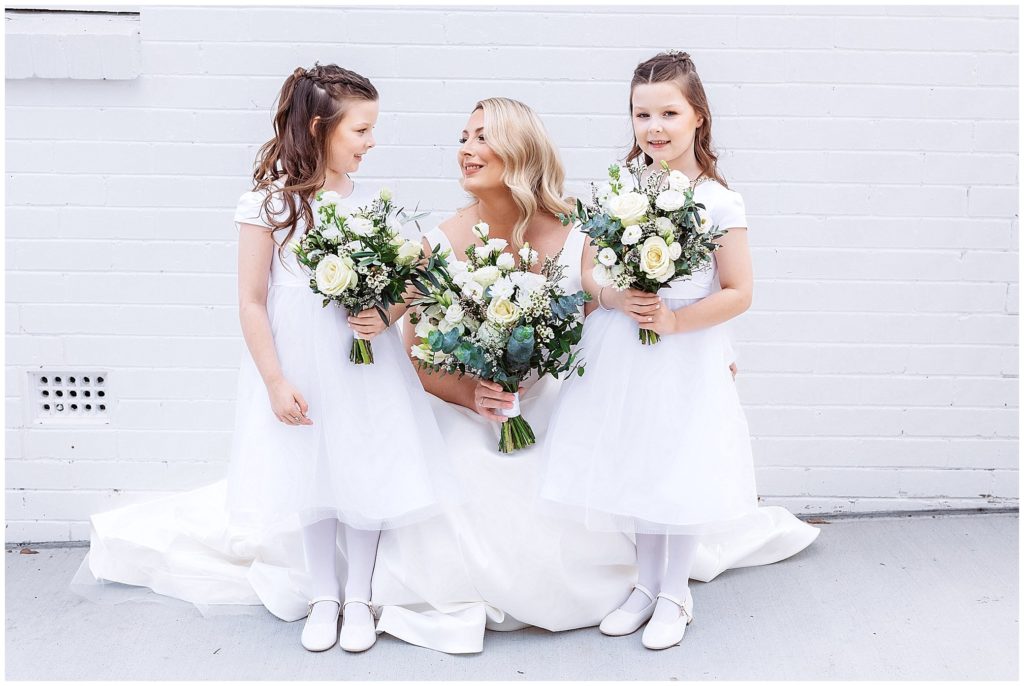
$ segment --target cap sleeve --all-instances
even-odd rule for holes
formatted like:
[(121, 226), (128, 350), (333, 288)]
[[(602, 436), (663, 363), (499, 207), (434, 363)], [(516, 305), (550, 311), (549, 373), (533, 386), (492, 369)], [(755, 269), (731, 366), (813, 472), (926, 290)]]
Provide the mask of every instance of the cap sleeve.
[(745, 211), (745, 203), (740, 193), (731, 190), (727, 190), (719, 205), (715, 223), (722, 229), (741, 227), (747, 227), (747, 221)]
[(270, 223), (262, 204), (267, 195), (267, 190), (244, 192), (240, 197), (236, 206), (234, 217), (234, 222), (237, 230), (243, 224), (250, 224), (270, 229), (274, 228)]

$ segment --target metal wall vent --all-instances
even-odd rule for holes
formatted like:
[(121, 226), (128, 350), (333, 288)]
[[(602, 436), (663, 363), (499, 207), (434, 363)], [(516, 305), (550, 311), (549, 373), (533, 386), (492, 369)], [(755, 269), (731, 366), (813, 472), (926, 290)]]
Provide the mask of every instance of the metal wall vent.
[(109, 372), (100, 370), (34, 370), (29, 373), (29, 404), (32, 410), (32, 422), (39, 424), (109, 424), (114, 399), (111, 395)]

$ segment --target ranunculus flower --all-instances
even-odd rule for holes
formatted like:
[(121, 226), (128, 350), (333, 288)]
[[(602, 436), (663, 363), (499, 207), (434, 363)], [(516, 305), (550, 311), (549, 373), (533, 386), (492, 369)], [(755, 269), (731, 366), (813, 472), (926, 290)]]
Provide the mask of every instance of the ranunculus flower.
[(640, 249), (640, 267), (643, 272), (652, 278), (662, 283), (666, 282), (674, 275), (675, 267), (669, 255), (669, 248), (665, 241), (659, 236), (652, 236), (645, 240)]
[(318, 264), (315, 271), (315, 278), (318, 290), (327, 295), (338, 295), (345, 290), (355, 286), (358, 281), (358, 276), (355, 270), (353, 261), (347, 257), (343, 258), (335, 255), (326, 255)]
[(368, 236), (374, 232), (374, 226), (372, 220), (361, 216), (354, 216), (346, 219), (346, 227), (353, 233), (360, 236)]
[(625, 245), (632, 245), (638, 242), (642, 235), (642, 229), (637, 225), (632, 225), (625, 228), (620, 241)]
[(489, 235), (489, 225), (485, 222), (480, 222), (472, 227), (472, 233), (477, 237), (483, 239)]
[(502, 326), (507, 326), (512, 324), (519, 319), (521, 312), (520, 308), (506, 298), (498, 298), (492, 300), (487, 309), (487, 317), (490, 322)]
[(659, 193), (655, 200), (656, 206), (660, 209), (667, 212), (674, 211), (682, 207), (685, 203), (685, 196), (679, 191), (669, 189)]
[(670, 189), (675, 191), (682, 192), (688, 188), (690, 184), (690, 180), (686, 175), (681, 172), (673, 169), (669, 174), (668, 179), (668, 184)]
[(493, 284), (501, 276), (500, 269), (495, 266), (484, 266), (472, 272), (468, 272), (471, 278), (485, 288)]
[(504, 252), (498, 256), (496, 263), (499, 268), (505, 270), (513, 270), (515, 265), (514, 255)]
[(410, 265), (416, 262), (420, 257), (422, 253), (422, 247), (417, 241), (406, 241), (399, 250), (395, 261), (400, 265)]
[(634, 192), (631, 192), (609, 198), (607, 205), (608, 211), (625, 226), (637, 224), (643, 221), (649, 208), (649, 203), (646, 195)]
[(616, 263), (617, 259), (616, 253), (610, 248), (606, 247), (599, 252), (598, 256), (598, 260), (603, 266), (610, 267)]

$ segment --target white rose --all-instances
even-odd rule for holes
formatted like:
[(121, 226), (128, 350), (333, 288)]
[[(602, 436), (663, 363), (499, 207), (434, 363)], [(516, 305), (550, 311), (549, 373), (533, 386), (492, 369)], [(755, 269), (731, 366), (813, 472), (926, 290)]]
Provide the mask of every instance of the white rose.
[(701, 213), (700, 216), (700, 222), (697, 228), (697, 232), (702, 235), (707, 233), (711, 227), (709, 220), (705, 214)]
[(372, 221), (366, 217), (358, 216), (347, 218), (346, 227), (353, 233), (360, 236), (368, 236), (374, 232), (374, 226)]
[(598, 264), (593, 267), (592, 275), (595, 282), (599, 287), (611, 286), (613, 280), (610, 269), (602, 264)]
[(335, 204), (335, 205), (339, 204), (342, 200), (341, 196), (337, 192), (333, 191), (326, 191), (321, 194), (320, 201), (319, 201), (322, 205)]
[(674, 211), (682, 207), (685, 203), (685, 197), (681, 192), (669, 189), (661, 192), (656, 198), (655, 203), (658, 208), (666, 212)]
[(388, 187), (383, 187), (380, 191), (379, 196), (382, 201), (386, 202), (390, 201), (393, 197), (392, 191)]
[(500, 269), (508, 271), (514, 269), (515, 265), (515, 261), (513, 255), (504, 251), (497, 259), (497, 265)]
[(485, 266), (469, 273), (471, 278), (485, 288), (493, 284), (501, 275), (499, 268), (495, 266)]
[(507, 299), (511, 298), (515, 290), (515, 284), (507, 277), (503, 277), (495, 282), (491, 287), (491, 291), (490, 292), (492, 299), (503, 298)]
[(637, 225), (633, 225), (626, 227), (622, 234), (621, 241), (624, 245), (632, 245), (638, 242), (642, 235), (642, 229)]
[(461, 286), (461, 291), (463, 295), (475, 301), (482, 301), (484, 290), (484, 286), (467, 277), (466, 281)]
[(652, 278), (662, 283), (666, 282), (674, 275), (675, 267), (669, 255), (669, 248), (665, 241), (659, 236), (652, 236), (645, 240), (640, 249), (640, 267), (643, 272)]
[(668, 185), (671, 190), (682, 192), (690, 186), (690, 180), (686, 175), (681, 172), (673, 169), (669, 174), (668, 179)]
[(646, 214), (649, 209), (649, 203), (646, 195), (634, 192), (631, 192), (609, 198), (607, 205), (609, 212), (625, 226), (637, 224), (644, 220)]
[(459, 303), (454, 303), (446, 310), (445, 319), (452, 324), (457, 324), (461, 322), (465, 314), (463, 309)]
[(418, 338), (426, 340), (431, 332), (437, 328), (425, 317), (422, 317), (415, 328), (415, 333)]
[(349, 258), (342, 258), (335, 255), (327, 255), (318, 264), (315, 271), (315, 278), (318, 290), (327, 295), (338, 295), (345, 290), (355, 286), (358, 280), (358, 276), (354, 268), (354, 262)]
[(669, 245), (669, 256), (673, 261), (678, 259), (681, 256), (682, 248), (681, 244), (679, 242), (675, 242)]
[(473, 226), (472, 229), (473, 234), (479, 238), (483, 239), (489, 235), (489, 225), (484, 222), (480, 222)]
[(599, 262), (606, 267), (610, 267), (616, 263), (617, 259), (616, 253), (610, 248), (605, 248), (600, 251), (598, 258)]
[(412, 241), (406, 241), (399, 250), (395, 261), (400, 265), (411, 265), (419, 259), (422, 253), (422, 247), (418, 242)]
[(487, 317), (490, 322), (503, 326), (507, 326), (514, 323), (519, 319), (521, 312), (520, 308), (506, 298), (499, 298), (491, 301), (487, 309)]

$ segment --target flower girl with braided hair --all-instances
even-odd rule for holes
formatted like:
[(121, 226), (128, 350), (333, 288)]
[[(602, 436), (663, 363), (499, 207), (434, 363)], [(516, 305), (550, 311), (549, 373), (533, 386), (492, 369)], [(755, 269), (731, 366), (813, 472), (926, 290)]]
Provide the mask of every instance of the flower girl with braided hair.
[[(378, 92), (366, 77), (334, 65), (317, 65), (311, 69), (298, 68), (285, 81), (279, 95), (273, 137), (259, 150), (254, 173), (255, 190), (241, 195), (234, 217), (239, 230), (238, 276), (241, 325), (247, 347), (240, 370), (236, 422), (228, 480), (228, 506), (232, 522), (267, 533), (300, 528), (309, 579), (309, 607), (301, 644), (311, 651), (327, 650), (337, 642), (347, 651), (362, 651), (373, 645), (376, 635), (370, 591), (380, 531), (423, 519), (440, 510), (426, 457), (443, 453), (443, 440), (397, 329), (387, 326), (372, 307), (353, 317), (311, 290), (309, 278), (286, 245), (301, 237), (314, 223), (317, 191), (332, 192), (350, 210), (369, 205), (376, 195), (349, 177), (375, 144), (373, 130), (378, 114)], [(358, 366), (347, 360), (354, 333), (374, 342), (375, 364)], [(348, 562), (343, 595), (335, 560), (340, 551)], [(389, 314), (392, 322), (404, 314), (405, 304), (397, 304)], [(339, 613), (344, 614), (340, 638), (337, 624)], [(338, 548), (339, 528), (345, 543)]]
[[(631, 596), (601, 622), (601, 631), (610, 635), (628, 635), (647, 623), (642, 640), (646, 647), (659, 650), (679, 643), (693, 615), (693, 599), (687, 584), (701, 535), (739, 529), (758, 508), (748, 428), (728, 367), (732, 353), (723, 324), (748, 309), (752, 294), (752, 274), (743, 200), (720, 176), (711, 144), (711, 111), (700, 79), (688, 54), (671, 52), (656, 55), (636, 66), (631, 83), (629, 108), (635, 140), (626, 160), (646, 162), (645, 177), (663, 165), (685, 176), (710, 223), (728, 231), (719, 241), (710, 268), (653, 293), (598, 285), (589, 269), (584, 270), (584, 287), (594, 295), (581, 343), (586, 359), (586, 374), (565, 381), (544, 449), (546, 471), (540, 495), (570, 516), (580, 518), (592, 529), (621, 531), (636, 535), (638, 579)], [(655, 345), (642, 345), (637, 341), (637, 326), (662, 337)], [(591, 265), (597, 249), (590, 245), (587, 250)]]

